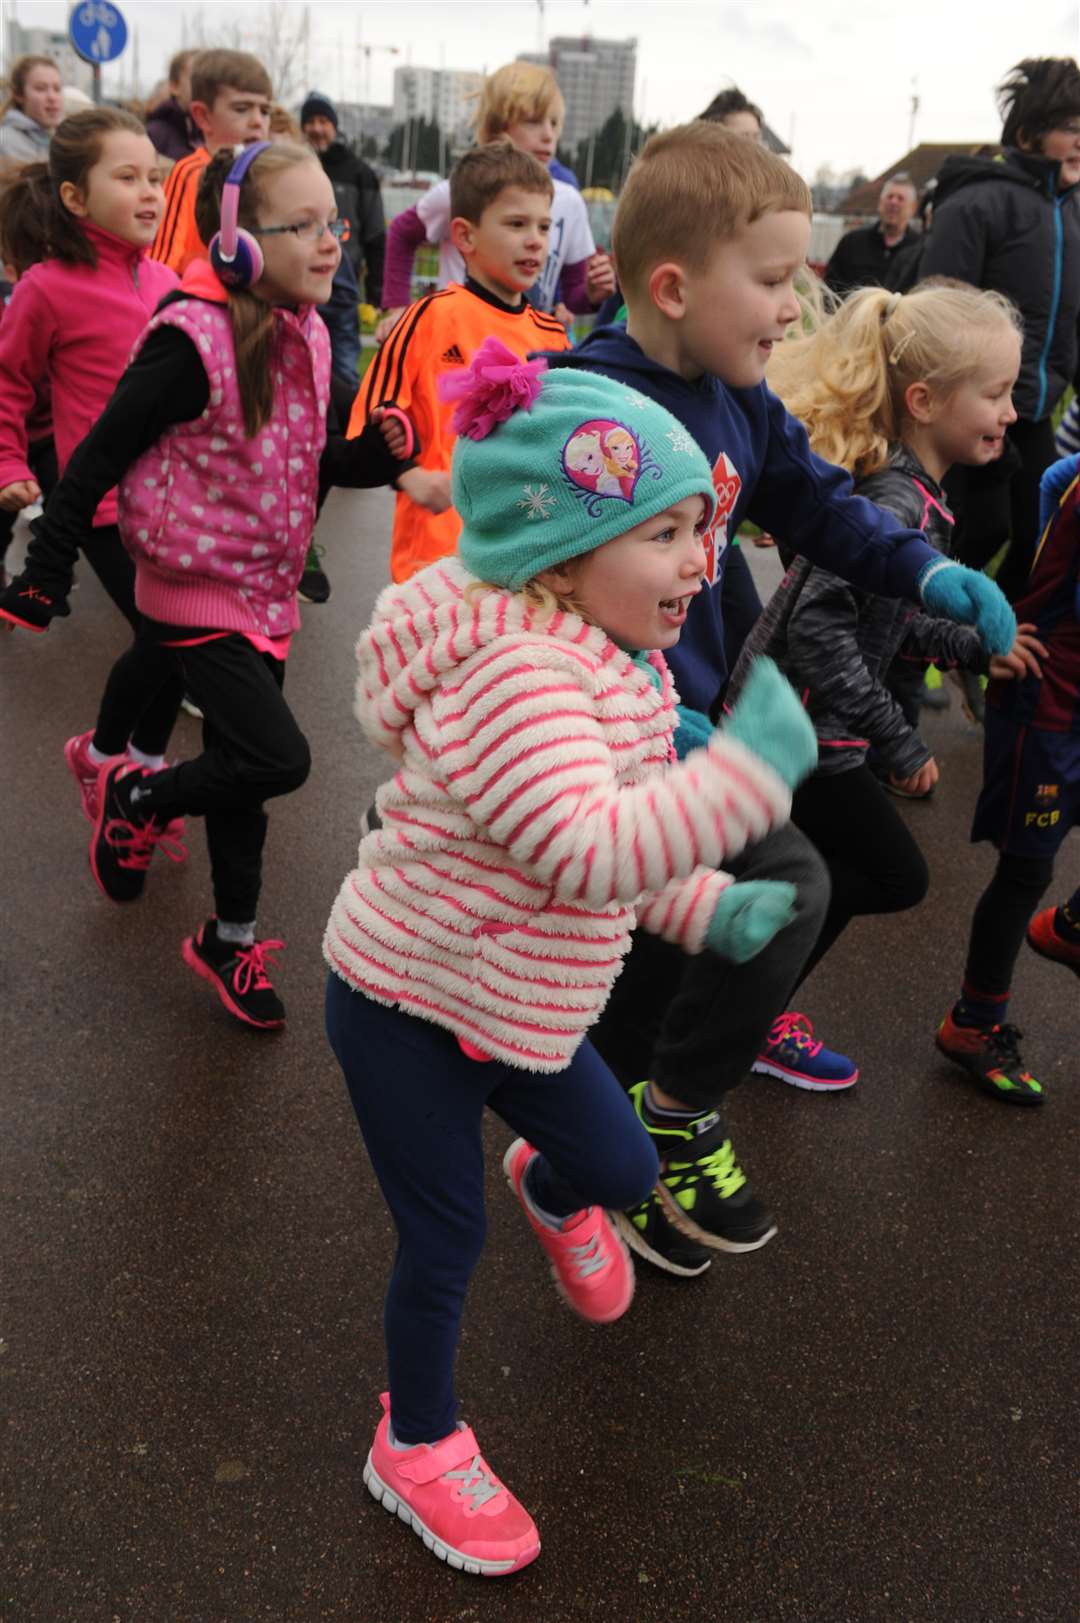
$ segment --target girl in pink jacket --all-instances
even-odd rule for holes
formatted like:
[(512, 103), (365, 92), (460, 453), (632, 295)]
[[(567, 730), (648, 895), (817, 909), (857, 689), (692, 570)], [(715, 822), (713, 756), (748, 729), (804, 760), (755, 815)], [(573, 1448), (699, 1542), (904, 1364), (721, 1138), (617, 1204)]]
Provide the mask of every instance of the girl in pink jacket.
[[(3, 194), (0, 236), (6, 220), (24, 236), (30, 215), (39, 223), (42, 257), (19, 277), (0, 327), (0, 509), (13, 513), (40, 500), (41, 489), (31, 463), (34, 411), (43, 387), (51, 394), (53, 431), (60, 474), (104, 410), (136, 342), (159, 303), (177, 284), (175, 273), (147, 257), (165, 202), (159, 161), (142, 125), (133, 115), (113, 108), (91, 108), (63, 120), (53, 135), (47, 163), (29, 164)], [(161, 765), (182, 692), (151, 651), (133, 643), (110, 677), (112, 732), (103, 727), (68, 740), (64, 754), (79, 784), (84, 813), (92, 818), (97, 770), (105, 759), (130, 749), (134, 761)], [(85, 516), (76, 544), (133, 630), (138, 629), (133, 566), (117, 530), (117, 492), (111, 487)], [(33, 624), (30, 616), (15, 614), (23, 625)]]
[[(395, 756), (399, 770), (376, 798), (381, 827), (364, 839), (326, 927), (328, 1032), (399, 1237), (385, 1313), (390, 1388), (363, 1475), (371, 1493), (455, 1568), (495, 1576), (525, 1567), (540, 1551), (536, 1525), (480, 1454), (473, 1430), (458, 1423), (453, 1370), (464, 1297), (484, 1239), (482, 1117), (487, 1104), (520, 1136), (502, 1165), (569, 1304), (588, 1320), (607, 1323), (627, 1311), (634, 1286), (630, 1255), (604, 1207), (618, 1214), (647, 1197), (657, 1179), (657, 1156), (629, 1098), (587, 1040), (639, 924), (684, 947), (748, 960), (793, 917), (794, 887), (774, 882), (736, 884), (716, 866), (788, 818), (791, 788), (816, 760), (814, 736), (794, 693), (767, 661), (728, 724), (676, 765), (671, 758), (677, 699), (660, 650), (674, 644), (706, 573), (705, 531), (716, 504), (704, 456), (664, 409), (609, 378), (520, 361), (492, 338), (449, 386), (458, 395), (452, 498), (463, 523), (458, 554), (383, 592), (358, 647), (357, 712), (368, 736)], [(620, 449), (621, 478), (610, 488), (569, 451), (583, 436)]]
[[(140, 335), (131, 361), (102, 417), (72, 459), (31, 544), (25, 571), (0, 594), (0, 615), (40, 631), (69, 611), (66, 600), (81, 529), (107, 489), (119, 485), (119, 532), (133, 564), (143, 669), (194, 699), (204, 716), (202, 755), (170, 767), (113, 753), (91, 772), (96, 809), (89, 853), (94, 880), (110, 900), (127, 903), (140, 897), (153, 853), (180, 854), (170, 828), (183, 814), (205, 817), (216, 912), (182, 943), (183, 960), (217, 992), (228, 1012), (249, 1026), (271, 1031), (284, 1025), (285, 1009), (268, 976), (269, 953), (283, 944), (257, 938), (256, 919), (267, 825), (263, 801), (301, 787), (310, 769), (309, 747), (282, 694), (285, 659), (299, 621), (296, 592), (314, 523), (319, 480), (357, 486), (389, 482), (400, 469), (412, 430), (407, 421), (381, 420), (356, 440), (326, 439), (330, 357), (328, 335), (315, 306), (326, 301), (341, 249), (333, 190), (311, 149), (259, 142), (238, 158), (227, 148), (208, 165), (200, 184), (195, 217), (207, 243), (226, 219), (225, 194), (251, 272), (241, 287), (226, 287), (208, 261), (195, 261)], [(103, 701), (100, 728), (118, 739), (113, 668)]]

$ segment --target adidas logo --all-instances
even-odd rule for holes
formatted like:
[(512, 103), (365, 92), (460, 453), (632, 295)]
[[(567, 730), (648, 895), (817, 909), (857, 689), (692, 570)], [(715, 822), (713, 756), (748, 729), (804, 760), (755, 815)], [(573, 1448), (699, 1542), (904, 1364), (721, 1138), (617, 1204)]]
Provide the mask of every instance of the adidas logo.
[(448, 364), (461, 365), (465, 365), (465, 358), (459, 346), (455, 344), (442, 353), (441, 361)]

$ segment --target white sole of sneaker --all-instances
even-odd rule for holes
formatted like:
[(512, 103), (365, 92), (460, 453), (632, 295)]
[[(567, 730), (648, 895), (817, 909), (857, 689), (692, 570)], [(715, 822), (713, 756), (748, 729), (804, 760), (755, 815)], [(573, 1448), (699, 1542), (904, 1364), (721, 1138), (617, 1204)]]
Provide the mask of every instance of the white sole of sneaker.
[(712, 1259), (708, 1258), (695, 1267), (688, 1267), (680, 1265), (653, 1249), (628, 1216), (624, 1212), (611, 1211), (609, 1216), (620, 1236), (631, 1250), (655, 1267), (672, 1275), (685, 1278), (698, 1277), (709, 1269)]
[(774, 1224), (761, 1236), (751, 1241), (735, 1241), (703, 1229), (694, 1222), (660, 1181), (656, 1186), (656, 1194), (669, 1221), (684, 1235), (711, 1249), (733, 1254), (751, 1252), (761, 1248), (777, 1234), (779, 1228)]
[(540, 1541), (515, 1559), (504, 1561), (481, 1561), (468, 1556), (439, 1539), (421, 1518), (378, 1475), (369, 1452), (363, 1472), (363, 1480), (373, 1498), (389, 1512), (404, 1522), (423, 1542), (426, 1548), (452, 1568), (475, 1575), (493, 1577), (507, 1575), (521, 1569), (536, 1559), (540, 1552)]
[(752, 1063), (751, 1069), (753, 1073), (771, 1075), (797, 1088), (807, 1091), (815, 1091), (832, 1093), (845, 1091), (858, 1082), (860, 1073), (857, 1069), (851, 1077), (841, 1081), (827, 1082), (817, 1082), (770, 1062), (761, 1061)]

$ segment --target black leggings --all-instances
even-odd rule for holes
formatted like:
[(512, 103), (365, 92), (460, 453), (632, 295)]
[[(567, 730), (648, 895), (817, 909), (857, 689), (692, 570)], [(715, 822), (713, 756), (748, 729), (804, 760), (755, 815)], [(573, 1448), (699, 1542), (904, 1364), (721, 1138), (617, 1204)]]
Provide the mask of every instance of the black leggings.
[[(262, 855), (268, 824), (263, 800), (294, 791), (306, 781), (310, 768), (310, 749), (283, 696), (284, 662), (259, 651), (242, 635), (232, 634), (188, 647), (167, 647), (158, 642), (157, 657), (167, 660), (176, 682), (190, 694), (204, 714), (202, 755), (157, 773), (149, 780), (147, 806), (164, 821), (181, 814), (204, 816), (217, 918), (244, 924), (255, 919), (261, 884)], [(189, 629), (146, 623), (144, 638), (166, 639), (197, 635)]]
[(792, 820), (824, 858), (833, 890), (825, 921), (799, 981), (806, 978), (855, 916), (904, 911), (917, 905), (926, 895), (929, 879), (925, 858), (892, 801), (865, 763), (835, 775), (814, 774), (799, 787), (793, 799)]
[(986, 997), (1004, 997), (1009, 991), (1016, 961), (1023, 945), (1028, 925), (1052, 879), (1054, 863), (1052, 857), (1032, 857), (1001, 853), (995, 874), (978, 902), (973, 915), (963, 989), (971, 994)]
[(116, 526), (103, 526), (89, 532), (80, 550), (107, 593), (136, 634), (132, 644), (113, 665), (102, 696), (93, 740), (95, 747), (108, 756), (123, 753), (129, 741), (148, 756), (164, 755), (184, 691), (174, 667), (153, 641), (139, 636), (143, 620), (135, 604), (135, 566), (124, 548)]

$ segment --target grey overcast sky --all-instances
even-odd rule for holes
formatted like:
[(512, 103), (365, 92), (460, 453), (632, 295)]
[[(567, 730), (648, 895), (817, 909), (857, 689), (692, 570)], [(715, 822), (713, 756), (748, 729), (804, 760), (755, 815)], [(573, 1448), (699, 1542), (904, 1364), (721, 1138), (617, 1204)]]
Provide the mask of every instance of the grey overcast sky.
[[(915, 140), (994, 140), (1000, 131), (991, 87), (1021, 57), (1080, 53), (1080, 6), (1065, 0), (808, 0), (545, 0), (543, 20), (536, 0), (322, 0), (309, 6), (311, 82), (336, 98), (389, 102), (395, 64), (492, 70), (524, 50), (536, 50), (541, 26), (548, 36), (580, 34), (638, 39), (636, 113), (645, 122), (675, 123), (700, 111), (716, 90), (734, 81), (761, 105), (770, 123), (793, 147), (793, 161), (809, 179), (824, 164), (876, 174), (906, 150), (912, 93), (919, 95)], [(140, 77), (147, 90), (169, 56), (183, 41), (184, 19), (200, 14), (207, 38), (218, 16), (248, 31), (253, 45), (271, 7), (266, 0), (211, 0), (203, 6), (166, 0), (117, 0), (131, 30), (138, 29)], [(0, 0), (0, 15), (14, 15), (26, 26), (66, 27), (65, 0)], [(106, 89), (124, 84), (131, 56), (106, 69)], [(305, 7), (286, 3), (283, 10), (299, 18)]]

